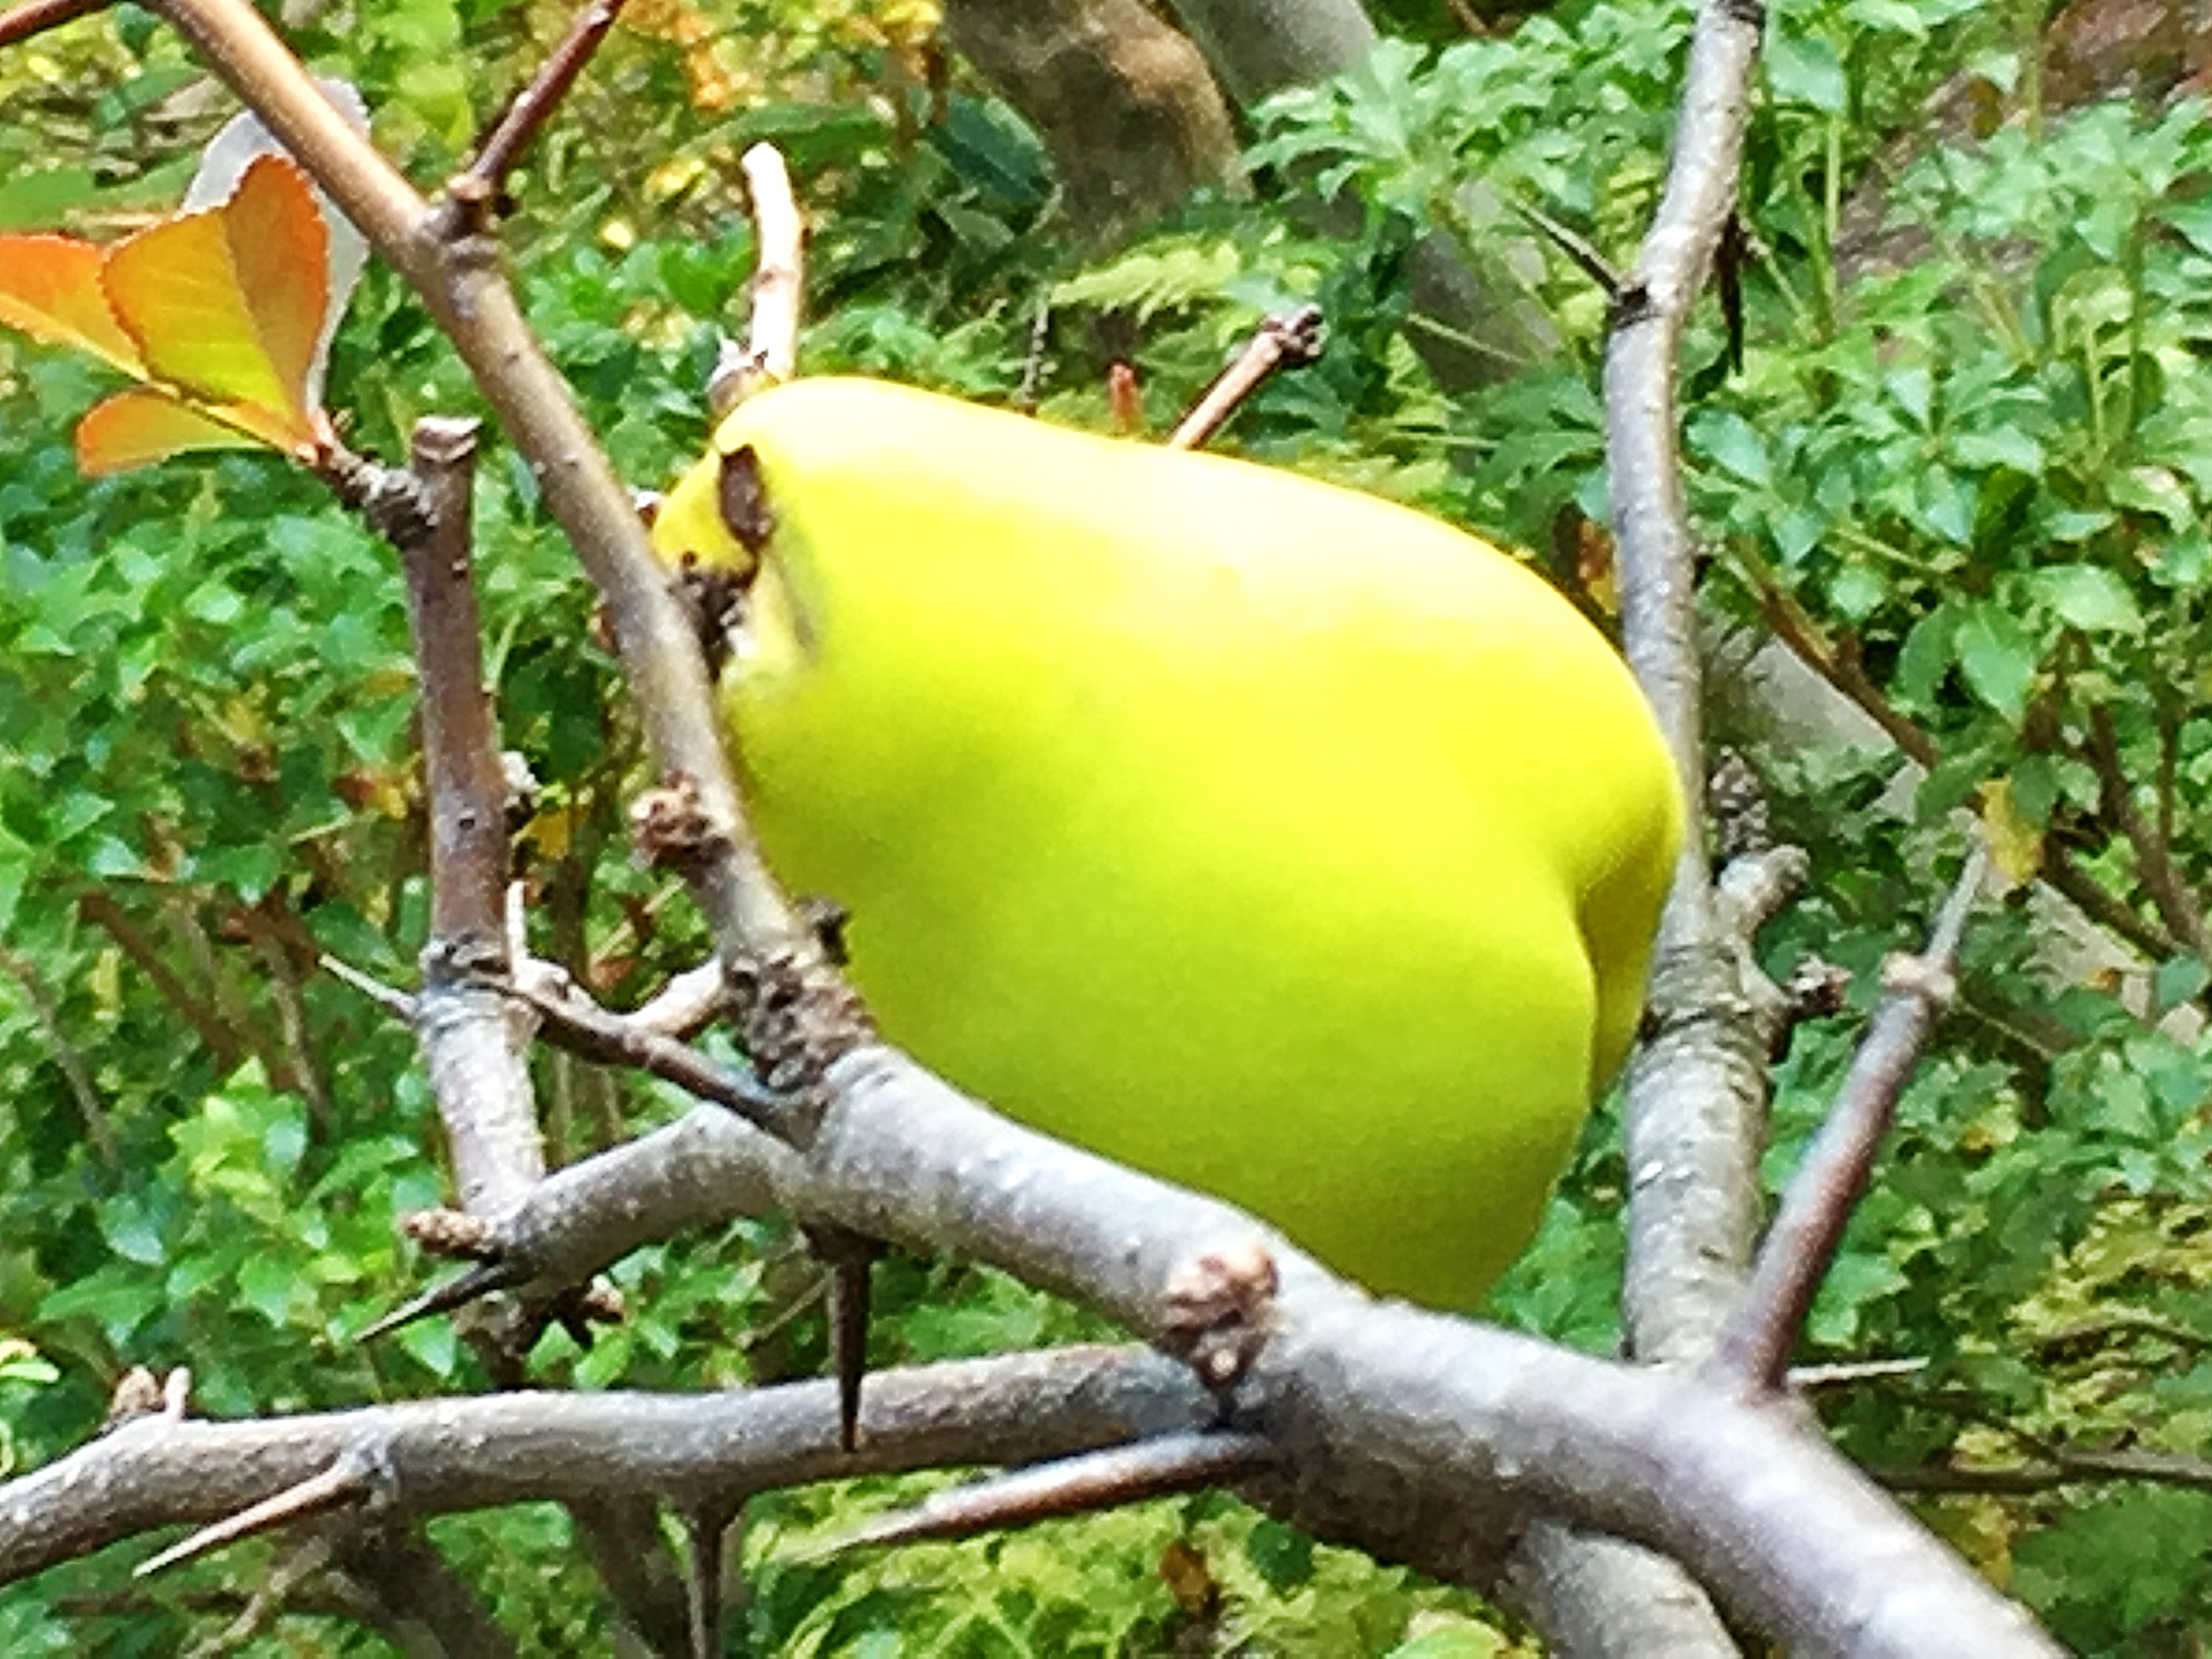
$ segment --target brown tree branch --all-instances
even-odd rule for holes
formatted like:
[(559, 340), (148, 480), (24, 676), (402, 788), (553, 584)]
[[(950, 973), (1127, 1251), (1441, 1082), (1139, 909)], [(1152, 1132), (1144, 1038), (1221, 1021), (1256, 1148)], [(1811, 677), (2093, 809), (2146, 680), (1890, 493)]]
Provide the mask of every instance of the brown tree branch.
[(30, 957), (0, 946), (0, 963), (20, 987), (83, 1121), (86, 1133), (100, 1158), (112, 1170), (120, 1167), (121, 1152), (110, 1117), (84, 1056), (70, 1039), (62, 1021), (61, 1012)]
[(1804, 1154), (1754, 1264), (1748, 1289), (1707, 1361), (1707, 1374), (1753, 1393), (1779, 1394), (1787, 1387), (1790, 1355), (1856, 1204), (1863, 1196), (1898, 1103), (1930, 1035), (1954, 994), (1959, 949), (1966, 921), (1988, 876), (1988, 854), (1978, 844), (1954, 885), (1922, 956), (1892, 959), (1885, 971), (1886, 1000), (1856, 1050), (1833, 1108)]
[(529, 84), (514, 100), (459, 178), (449, 187), (450, 198), (459, 203), (489, 204), (505, 186), (508, 177), (584, 70), (618, 17), (626, 0), (588, 0), (560, 43), (548, 57)]
[(428, 510), (421, 533), (401, 540), (410, 621), (420, 681), (430, 825), (432, 933), (423, 954), (424, 988), (415, 997), (413, 1022), (441, 1113), (464, 1206), (475, 1214), (497, 1214), (526, 1193), (544, 1174), (544, 1160), (526, 1057), (527, 1034), (516, 1009), (482, 978), (503, 976), (510, 962), (504, 906), (507, 872), (504, 778), (489, 697), (483, 683), (480, 623), (473, 580), (471, 498), (476, 431), (474, 422), (427, 418), (415, 430), (412, 460)]
[(0, 15), (0, 50), (20, 45), (43, 33), (109, 8), (113, 0), (30, 0)]
[(1323, 349), (1323, 318), (1319, 307), (1307, 307), (1290, 316), (1266, 319), (1236, 360), (1216, 378), (1164, 441), (1167, 448), (1192, 450), (1204, 447), (1243, 402), (1280, 368), (1301, 367), (1316, 361)]
[(2201, 959), (2212, 958), (2202, 907), (2173, 862), (2166, 839), (2137, 809), (2108, 710), (2099, 705), (2089, 711), (2089, 737), (2085, 757), (2099, 782), (2102, 815), (2118, 830), (2132, 852), (2136, 873), (2172, 936)]

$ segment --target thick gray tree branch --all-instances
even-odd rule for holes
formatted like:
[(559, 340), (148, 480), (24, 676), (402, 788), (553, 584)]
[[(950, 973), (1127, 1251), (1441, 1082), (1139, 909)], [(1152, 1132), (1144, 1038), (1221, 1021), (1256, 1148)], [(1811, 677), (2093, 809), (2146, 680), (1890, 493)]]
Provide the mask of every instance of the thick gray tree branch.
[(837, 1451), (835, 1390), (828, 1382), (702, 1395), (518, 1393), (227, 1424), (156, 1416), (140, 1417), (49, 1467), (0, 1486), (0, 1584), (156, 1528), (216, 1522), (319, 1479), (343, 1462), (373, 1472), (380, 1517), (417, 1520), (459, 1510), (541, 1500), (588, 1504), (616, 1489), (649, 1495), (686, 1510), (801, 1482), (1000, 1458), (1029, 1461), (1192, 1426), (1210, 1405), (1182, 1367), (1139, 1349), (1065, 1349), (878, 1376), (866, 1399), (867, 1441), (857, 1455)]
[(1628, 1169), (1632, 1196), (1626, 1310), (1633, 1352), (1646, 1360), (1692, 1364), (1704, 1358), (1741, 1294), (1759, 1213), (1758, 1159), (1764, 1136), (1769, 1028), (1740, 941), (1729, 936), (1707, 870), (1702, 813), (1705, 776), (1692, 541), (1681, 483), (1676, 394), (1680, 342), (1735, 197), (1742, 137), (1763, 14), (1741, 0), (1707, 0), (1698, 9), (1668, 182), (1638, 262), (1620, 298), (1605, 362), (1607, 459), (1621, 582), (1625, 648), (1675, 755), (1691, 826), (1658, 938), (1650, 996), (1656, 1033), (1632, 1060), (1628, 1082)]

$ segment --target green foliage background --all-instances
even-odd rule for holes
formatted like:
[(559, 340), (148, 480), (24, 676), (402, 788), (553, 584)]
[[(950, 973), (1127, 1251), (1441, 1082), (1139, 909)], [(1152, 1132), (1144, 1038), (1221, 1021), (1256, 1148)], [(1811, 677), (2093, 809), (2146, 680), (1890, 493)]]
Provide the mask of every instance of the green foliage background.
[[(1931, 1473), (2082, 1445), (2200, 1449), (2212, 1401), (2203, 935), (2187, 909), (2212, 884), (2212, 725), (2203, 715), (2212, 453), (2212, 126), (2202, 106), (2040, 107), (2039, 17), (2002, 0), (1795, 0), (1774, 11), (1742, 204), (1753, 236), (1741, 374), (1713, 313), (1692, 332), (1689, 489), (1713, 555), (1706, 589), (1717, 636), (1762, 622), (1796, 637), (1887, 725), (1809, 742), (1723, 684), (1713, 715), (1765, 777), (1779, 829), (1813, 854), (1813, 891), (1766, 941), (1778, 974), (1814, 953), (1855, 973), (1847, 1011), (1800, 1028), (1778, 1075), (1775, 1178), (1829, 1097), (1890, 951), (1909, 945), (1978, 822), (1996, 833), (2021, 885), (1972, 936), (1962, 1012), (1908, 1095), (1897, 1137), (1816, 1315), (1808, 1358), (1922, 1358), (1923, 1370), (1822, 1397), (1844, 1443), (1875, 1466)], [(404, 614), (386, 552), (280, 463), (233, 457), (89, 484), (74, 474), (67, 429), (104, 387), (84, 364), (0, 339), (0, 1474), (82, 1442), (127, 1365), (191, 1364), (202, 1410), (242, 1416), (485, 1387), (466, 1346), (437, 1322), (365, 1348), (347, 1335), (420, 1285), (392, 1221), (441, 1195), (435, 1119), (404, 1034), (313, 967), (318, 951), (404, 982), (424, 932), (422, 854)], [(665, 479), (704, 439), (698, 387), (752, 258), (733, 158), (759, 137), (784, 144), (815, 220), (806, 368), (876, 371), (995, 401), (1015, 394), (1042, 305), (1046, 413), (1103, 425), (1107, 357), (1129, 356), (1162, 429), (1264, 314), (1314, 301), (1332, 320), (1324, 362), (1263, 390), (1231, 431), (1243, 450), (1406, 498), (1529, 548), (1598, 617), (1608, 614), (1598, 396), (1604, 298), (1515, 211), (1540, 206), (1626, 268), (1660, 185), (1688, 22), (1680, 3), (1584, 0), (1480, 41), (1386, 47), (1353, 76), (1277, 100), (1255, 123), (1251, 200), (1201, 202), (1133, 248), (1087, 263), (1060, 235), (1042, 156), (1012, 112), (931, 66), (926, 11), (768, 0), (680, 40), (671, 3), (616, 37), (521, 185), (511, 244), (531, 313), (631, 479)], [(885, 1560), (801, 1564), (798, 1547), (912, 1489), (867, 1482), (763, 1501), (749, 1526), (744, 1651), (772, 1654), (1170, 1652), (1494, 1654), (1512, 1639), (1477, 1608), (1208, 1499)], [(505, 732), (547, 787), (522, 843), (541, 950), (619, 1004), (700, 951), (681, 899), (629, 864), (621, 818), (638, 750), (580, 580), (522, 470), (495, 448), (478, 489), (485, 601)], [(217, 120), (176, 42), (130, 8), (0, 63), (0, 226), (115, 227), (171, 204)], [(1928, 1500), (1928, 1517), (2085, 1653), (2179, 1654), (2212, 1620), (2212, 1513), (2195, 1490), (2107, 1484)], [(585, 1353), (550, 1335), (539, 1373), (584, 1387), (726, 1388), (814, 1367), (817, 1337), (750, 1340), (805, 1285), (788, 1237), (768, 1222), (641, 1252), (614, 1270), (631, 1316)], [(368, 91), (380, 139), (419, 180), (437, 179), (565, 19), (549, 6), (410, 0), (300, 40), (312, 62)], [(1560, 330), (1556, 359), (1491, 389), (1448, 398), (1419, 367), (1405, 260), (1419, 224), (1449, 227), (1492, 276), (1527, 287)], [(1540, 1239), (1497, 1297), (1500, 1315), (1596, 1351), (1613, 1343), (1622, 1168), (1604, 1113)], [(341, 334), (331, 381), (356, 447), (392, 457), (416, 415), (477, 407), (455, 362), (394, 281), (373, 271)], [(432, 1531), (535, 1653), (603, 1650), (608, 1618), (555, 1511), (447, 1520)], [(172, 1652), (206, 1622), (185, 1601), (263, 1570), (263, 1546), (157, 1583), (131, 1616), (88, 1621), (67, 1600), (113, 1590), (137, 1551), (118, 1551), (0, 1595), (0, 1652)], [(1090, 1321), (979, 1269), (902, 1264), (889, 1276), (880, 1359), (921, 1359), (1099, 1334)], [(573, 1159), (680, 1109), (647, 1087), (544, 1060), (540, 1073), (554, 1155)], [(2125, 957), (2078, 945), (2033, 872), (2058, 872), (2132, 942)], [(1179, 1608), (1157, 1567), (1170, 1547), (1197, 1548), (1224, 1597), (1216, 1614)], [(337, 1621), (292, 1619), (249, 1651), (376, 1651)], [(1366, 206), (1356, 234), (1322, 237), (1302, 204), (1348, 189)], [(2003, 116), (1910, 142), (1936, 92)]]

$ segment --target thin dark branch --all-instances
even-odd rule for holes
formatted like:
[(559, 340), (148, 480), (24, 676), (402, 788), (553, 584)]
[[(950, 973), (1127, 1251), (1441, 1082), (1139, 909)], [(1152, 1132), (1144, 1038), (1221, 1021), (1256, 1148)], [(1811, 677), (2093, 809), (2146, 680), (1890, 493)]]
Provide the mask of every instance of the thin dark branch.
[(1300, 367), (1317, 360), (1323, 348), (1323, 318), (1318, 307), (1308, 307), (1287, 317), (1266, 319), (1235, 362), (1212, 383), (1165, 441), (1167, 448), (1200, 449), (1216, 434), (1237, 409), (1280, 368)]
[(1618, 301), (1623, 289), (1623, 279), (1593, 245), (1578, 233), (1533, 204), (1517, 200), (1513, 204), (1518, 213), (1555, 246), (1603, 291), (1609, 301)]
[(46, 988), (34, 963), (27, 957), (0, 948), (0, 964), (18, 982), (84, 1121), (86, 1132), (100, 1159), (112, 1170), (120, 1167), (121, 1154), (112, 1124), (85, 1057), (68, 1036), (58, 1006)]
[(2137, 913), (2133, 908), (2105, 888), (2094, 875), (2076, 863), (2069, 848), (2046, 836), (2040, 876), (2052, 889), (2093, 921), (2159, 962), (2178, 954), (2183, 947), (2179, 940)]
[(618, 17), (626, 0), (590, 0), (526, 89), (517, 96), (454, 185), (454, 195), (483, 204), (495, 198), (586, 66)]
[(269, 994), (276, 1011), (280, 1035), (285, 1046), (293, 1079), (318, 1129), (325, 1135), (334, 1133), (337, 1122), (336, 1107), (313, 1044), (298, 972), (291, 952), (267, 926), (251, 924), (260, 958), (266, 968)]
[(501, 981), (497, 989), (530, 1007), (541, 1020), (541, 1035), (554, 1046), (596, 1064), (630, 1066), (671, 1083), (697, 1097), (725, 1108), (763, 1132), (788, 1141), (794, 1139), (794, 1118), (807, 1103), (776, 1092), (751, 1075), (732, 1071), (682, 1043), (599, 1006), (570, 985), (561, 995), (517, 981)]
[(2202, 959), (2209, 956), (2203, 910), (2173, 862), (2167, 842), (2136, 805), (2132, 784), (2125, 771), (2109, 711), (2100, 706), (2091, 709), (2086, 757), (2099, 781), (2102, 814), (2122, 834), (2132, 852), (2136, 872), (2172, 935)]
[(1878, 1482), (1892, 1491), (1918, 1494), (1978, 1493), (2028, 1495), (2075, 1485), (2133, 1480), (2212, 1492), (2212, 1462), (2189, 1455), (2144, 1449), (2090, 1451), (2060, 1448), (2047, 1457), (2008, 1467), (1977, 1467), (1947, 1464), (1873, 1469), (1870, 1473)]
[(222, 1070), (234, 1066), (251, 1044), (209, 1000), (194, 992), (168, 964), (151, 939), (109, 895), (96, 889), (81, 895), (76, 903), (78, 916), (102, 930), (165, 1000), (191, 1025)]
[(1833, 1108), (1806, 1152), (1759, 1252), (1745, 1297), (1720, 1339), (1707, 1368), (1711, 1376), (1754, 1392), (1778, 1392), (1786, 1386), (1789, 1355), (1871, 1172), (1902, 1093), (1936, 1025), (1954, 996), (1959, 947), (1966, 922), (1987, 878), (1988, 854), (1978, 844), (1971, 853), (1920, 957), (1893, 958), (1885, 974), (1887, 998), (1856, 1054)]
[(289, 1607), (301, 1586), (325, 1572), (333, 1553), (329, 1539), (310, 1538), (280, 1559), (258, 1583), (243, 1607), (222, 1630), (214, 1632), (183, 1652), (182, 1659), (219, 1659), (243, 1650), (253, 1638), (266, 1632)]
[(1756, 586), (1761, 615), (1771, 630), (1806, 666), (1872, 720), (1911, 758), (1930, 770), (1940, 763), (1940, 753), (1933, 738), (1896, 708), (1852, 654), (1838, 647), (1791, 595), (1763, 580)]

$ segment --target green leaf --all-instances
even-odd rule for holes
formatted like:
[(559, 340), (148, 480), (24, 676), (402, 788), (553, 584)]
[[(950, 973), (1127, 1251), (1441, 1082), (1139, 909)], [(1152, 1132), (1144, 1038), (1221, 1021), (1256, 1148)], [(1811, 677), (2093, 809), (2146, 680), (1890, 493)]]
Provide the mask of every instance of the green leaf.
[(2041, 599), (2069, 625), (2085, 632), (2141, 631), (2144, 620), (2132, 594), (2117, 575), (2102, 567), (2081, 564), (2049, 566), (2034, 573), (2030, 580)]
[(2115, 505), (2157, 516), (2178, 533), (2196, 525), (2195, 506), (2179, 477), (2167, 468), (2154, 466), (2137, 466), (2112, 474), (2105, 480), (2107, 496)]
[(2181, 955), (2162, 962), (2152, 974), (2151, 988), (2154, 1006), (2160, 1011), (2174, 1009), (2200, 994), (2212, 980), (2212, 974), (2202, 960), (2192, 955)]
[(2035, 478), (2042, 476), (2047, 460), (2043, 446), (2030, 435), (2014, 428), (2002, 427), (1987, 431), (1964, 433), (1951, 440), (1952, 457), (1964, 466), (1978, 469), (2008, 468)]
[(1307, 1535), (1279, 1522), (1264, 1519), (1256, 1525), (1247, 1540), (1246, 1553), (1254, 1567), (1277, 1594), (1287, 1594), (1305, 1585), (1313, 1577), (1316, 1546)]
[(1849, 100), (1845, 73), (1833, 47), (1825, 40), (1776, 33), (1771, 34), (1766, 50), (1765, 66), (1769, 88), (1781, 101), (1806, 105), (1827, 113), (1841, 113)]
[(100, 1205), (97, 1212), (101, 1237), (116, 1255), (142, 1265), (157, 1265), (164, 1260), (165, 1249), (159, 1227), (141, 1201), (128, 1194), (121, 1194)]
[(2039, 658), (2033, 641), (2014, 617), (1993, 602), (1983, 601), (1972, 607), (1957, 629), (1954, 641), (1959, 664), (1968, 686), (1986, 705), (2008, 719), (2018, 720), (2024, 713)]
[(1724, 410), (1694, 422), (1690, 431), (1693, 443), (1719, 465), (1748, 483), (1765, 486), (1772, 482), (1772, 470), (1765, 440), (1741, 415)]

